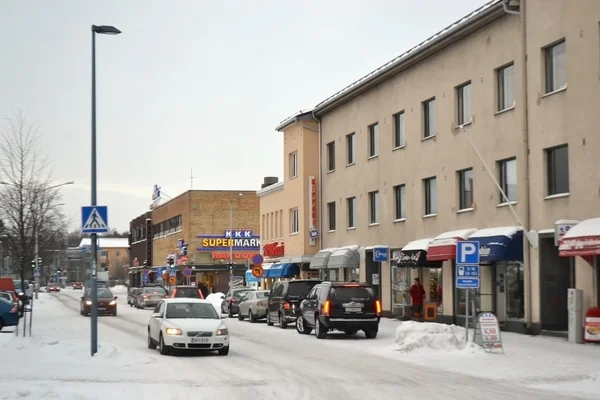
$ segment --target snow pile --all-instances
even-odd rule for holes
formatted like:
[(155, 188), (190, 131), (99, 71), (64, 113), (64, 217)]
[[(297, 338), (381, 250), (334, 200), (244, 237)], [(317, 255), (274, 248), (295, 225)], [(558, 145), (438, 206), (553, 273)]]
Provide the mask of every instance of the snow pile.
[(219, 314), (222, 312), (221, 305), (223, 300), (221, 298), (225, 296), (222, 292), (218, 292), (216, 293), (212, 293), (207, 296), (206, 299), (208, 301), (212, 304), (215, 309)]
[(425, 348), (448, 351), (455, 350), (463, 350), (465, 347), (465, 329), (459, 326), (436, 323), (425, 323), (413, 321), (404, 321), (396, 328), (396, 342), (398, 345), (397, 351), (410, 352), (419, 348)]
[(127, 287), (123, 285), (117, 285), (111, 288), (111, 290), (112, 292), (117, 293), (127, 293), (128, 291)]

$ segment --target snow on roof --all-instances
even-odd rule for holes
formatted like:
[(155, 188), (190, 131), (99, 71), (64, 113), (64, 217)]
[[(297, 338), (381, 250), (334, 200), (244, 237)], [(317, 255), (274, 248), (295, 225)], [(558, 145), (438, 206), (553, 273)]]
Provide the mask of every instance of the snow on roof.
[[(129, 238), (106, 238), (100, 237), (98, 240), (98, 246), (101, 248), (129, 248)], [(91, 246), (91, 238), (82, 238), (79, 247)]]
[(277, 127), (274, 130), (279, 131), (291, 123), (298, 117), (304, 114), (310, 113), (313, 109), (302, 109), (281, 121)]
[(427, 239), (423, 239), (415, 240), (410, 242), (402, 248), (402, 251), (415, 251), (422, 250), (427, 251), (430, 243), (433, 241), (433, 238), (425, 238)]
[(378, 68), (349, 85), (316, 105), (315, 111), (331, 103), (338, 98), (347, 93), (363, 86), (374, 79), (381, 74), (392, 69), (406, 60), (416, 55), (434, 43), (448, 36), (457, 30), (471, 23), (478, 16), (495, 5), (501, 3), (501, 0), (492, 0), (457, 21), (446, 27), (432, 36)]
[(470, 228), (468, 229), (463, 229), (445, 232), (437, 236), (434, 240), (438, 240), (449, 239), (459, 238), (464, 240), (467, 239), (477, 231), (478, 230), (474, 228)]
[(576, 238), (587, 237), (600, 236), (600, 218), (591, 218), (583, 221), (572, 227), (562, 238), (562, 240)]
[(508, 226), (502, 227), (489, 228), (478, 230), (472, 235), (471, 234), (470, 238), (496, 237), (494, 236), (505, 236), (511, 238), (518, 232), (524, 229), (520, 226)]

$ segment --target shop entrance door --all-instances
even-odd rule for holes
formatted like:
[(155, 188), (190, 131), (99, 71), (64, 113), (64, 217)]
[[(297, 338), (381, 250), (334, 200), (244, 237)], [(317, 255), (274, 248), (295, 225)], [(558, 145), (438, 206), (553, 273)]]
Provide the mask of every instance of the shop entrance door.
[(572, 275), (571, 266), (571, 259), (567, 257), (559, 257), (558, 249), (554, 244), (553, 236), (539, 239), (541, 295), (541, 320), (542, 330), (551, 331), (567, 331), (568, 327), (567, 294), (568, 288), (573, 287), (571, 280)]

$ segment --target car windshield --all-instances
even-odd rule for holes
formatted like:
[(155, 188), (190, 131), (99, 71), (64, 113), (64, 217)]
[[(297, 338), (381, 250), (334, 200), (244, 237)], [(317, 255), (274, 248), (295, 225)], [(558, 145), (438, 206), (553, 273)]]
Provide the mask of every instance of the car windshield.
[(97, 291), (97, 297), (104, 298), (112, 298), (113, 296), (112, 292), (110, 290), (103, 288), (98, 288)]
[(207, 319), (220, 319), (212, 304), (202, 303), (172, 303), (174, 304), (167, 304), (166, 317), (168, 319), (194, 318)]
[(234, 291), (233, 293), (233, 297), (237, 299), (239, 299), (243, 296), (247, 294), (248, 292), (253, 291), (250, 289), (245, 289), (247, 290), (242, 290)]
[(289, 282), (287, 294), (290, 297), (297, 297), (301, 295), (307, 295), (310, 291), (316, 284), (321, 283), (318, 281), (299, 281), (293, 282)]
[(336, 287), (331, 289), (331, 296), (332, 300), (344, 301), (363, 300), (368, 300), (374, 298), (374, 294), (371, 288), (363, 286), (361, 287)]
[(142, 291), (146, 294), (162, 295), (166, 295), (167, 293), (165, 289), (161, 287), (147, 287)]
[(188, 287), (186, 288), (176, 288), (175, 295), (174, 297), (179, 298), (201, 298), (200, 294), (198, 289), (194, 287)]
[(259, 291), (261, 292), (256, 292), (256, 298), (259, 299), (263, 299), (268, 298), (268, 291)]

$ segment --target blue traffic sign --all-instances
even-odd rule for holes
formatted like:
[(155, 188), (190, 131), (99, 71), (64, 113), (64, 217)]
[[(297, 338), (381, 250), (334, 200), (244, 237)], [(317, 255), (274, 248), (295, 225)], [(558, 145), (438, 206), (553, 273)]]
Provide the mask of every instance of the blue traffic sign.
[(477, 265), (456, 265), (456, 288), (461, 289), (476, 289), (480, 287), (480, 267)]
[(149, 277), (146, 275), (143, 276), (143, 281), (144, 283), (148, 283), (149, 281)]
[(388, 248), (382, 247), (378, 247), (373, 249), (373, 261), (376, 262), (387, 262), (388, 260)]
[(172, 277), (176, 277), (176, 269), (174, 268), (169, 268), (169, 276)]
[(480, 261), (480, 243), (477, 241), (458, 241), (456, 244), (456, 265), (478, 265)]
[(108, 225), (107, 210), (107, 206), (83, 206), (81, 210), (82, 210), (82, 226), (81, 233), (107, 233), (109, 230)]
[(40, 272), (39, 268), (35, 268), (34, 275), (34, 277), (40, 277)]

